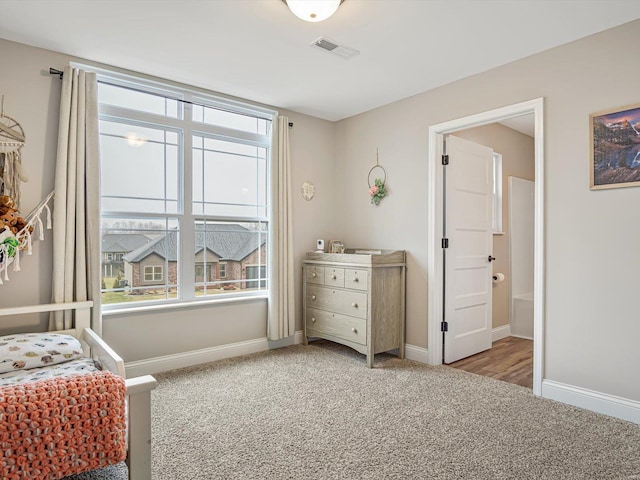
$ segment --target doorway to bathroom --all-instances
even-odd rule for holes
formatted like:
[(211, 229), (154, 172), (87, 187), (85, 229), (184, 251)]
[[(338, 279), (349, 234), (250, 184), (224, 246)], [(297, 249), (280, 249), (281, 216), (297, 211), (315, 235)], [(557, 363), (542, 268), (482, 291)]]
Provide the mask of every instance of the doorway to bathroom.
[[(457, 145), (463, 140), (468, 147), (487, 150), (485, 164), (489, 173), (483, 177), (494, 182), (484, 209), (479, 208), (478, 188), (470, 188), (463, 175), (470, 174), (478, 180), (479, 175), (470, 169), (447, 171), (447, 181), (453, 185), (463, 182), (465, 194), (473, 202), (474, 208), (464, 209), (475, 216), (486, 215), (487, 235), (479, 236), (479, 218), (461, 232), (458, 209), (449, 209), (447, 187), (445, 184), (446, 236), (458, 237), (447, 253), (450, 259), (446, 262), (445, 278), (449, 277), (445, 289), (452, 303), (457, 302), (464, 312), (454, 311), (449, 316), (470, 324), (471, 329), (460, 331), (460, 325), (451, 325), (458, 338), (474, 330), (483, 334), (477, 327), (483, 316), (481, 310), (492, 317), (487, 321), (486, 343), (475, 348), (470, 356), (464, 351), (448, 351), (445, 343), (445, 363), (452, 367), (532, 388), (533, 370), (533, 299), (535, 158), (534, 153), (534, 121), (533, 114), (456, 132), (445, 139), (452, 162), (461, 163)], [(448, 288), (470, 268), (469, 254), (479, 253), (479, 264), (487, 269), (489, 273), (474, 272), (476, 278), (488, 280), (484, 286), (463, 280), (461, 289)], [(489, 242), (490, 262), (481, 250), (481, 242)], [(478, 302), (478, 291), (486, 290), (489, 302)], [(479, 156), (468, 159), (475, 164), (482, 160)], [(462, 173), (462, 180), (453, 181), (451, 177)], [(466, 250), (462, 245), (472, 243)]]
[[(531, 386), (536, 395), (540, 394), (542, 377), (543, 283), (543, 178), (542, 99), (538, 99), (433, 126), (429, 130), (429, 168), (431, 192), (429, 210), (429, 304), (429, 351), (431, 364), (452, 363), (458, 360), (481, 373)], [(466, 225), (451, 222), (446, 213), (447, 185), (456, 185), (447, 178), (448, 173), (465, 176), (464, 170), (470, 167), (475, 168), (474, 163), (464, 163), (463, 173), (447, 170), (443, 155), (447, 155), (445, 138), (450, 135), (472, 137), (494, 129), (514, 128), (500, 124), (517, 118), (533, 120), (534, 131), (533, 146), (533, 162), (510, 172), (511, 166), (506, 167), (504, 186), (536, 178), (531, 200), (535, 212), (531, 217), (531, 233), (524, 233), (524, 238), (531, 242), (533, 253), (524, 264), (528, 263), (528, 285), (514, 285), (515, 278), (509, 268), (512, 261), (508, 236), (491, 226), (488, 238), (486, 225), (471, 221)], [(523, 304), (515, 302), (512, 293), (531, 298), (529, 312), (533, 319), (529, 326), (529, 334), (514, 332), (519, 337), (529, 336), (533, 339), (511, 337), (510, 328), (517, 325), (513, 321), (514, 308), (523, 310)], [(472, 195), (477, 201), (469, 200), (464, 210), (475, 209), (486, 219), (487, 215), (485, 188), (480, 182), (463, 184), (458, 188), (461, 199)], [(465, 245), (466, 250), (454, 252), (448, 244), (457, 234), (456, 246)], [(508, 188), (503, 202), (507, 205), (518, 201), (509, 202), (512, 191)], [(466, 245), (472, 237), (479, 240), (477, 248)], [(504, 225), (510, 225), (508, 209), (503, 212)], [(487, 175), (486, 167), (481, 167), (481, 175)], [(498, 281), (488, 279), (486, 272)], [(470, 153), (479, 159), (481, 154)]]

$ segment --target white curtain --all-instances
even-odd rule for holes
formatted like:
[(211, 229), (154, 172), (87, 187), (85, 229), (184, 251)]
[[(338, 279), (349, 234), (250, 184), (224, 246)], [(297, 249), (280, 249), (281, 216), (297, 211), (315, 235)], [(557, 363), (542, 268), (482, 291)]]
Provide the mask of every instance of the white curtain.
[(279, 116), (272, 126), (271, 167), (271, 211), (270, 220), (271, 244), (269, 260), (270, 279), (269, 284), (268, 329), (268, 339), (276, 340), (288, 337), (295, 333), (295, 310), (294, 297), (292, 223), (291, 179), (290, 166), (291, 160), (289, 140), (289, 121), (287, 117)]
[[(53, 259), (52, 302), (57, 303), (90, 300), (94, 302), (92, 314), (92, 328), (101, 336), (100, 293), (100, 222), (99, 199), (99, 144), (97, 86), (96, 74), (67, 66), (64, 71), (61, 96), (55, 182), (53, 221)], [(72, 312), (57, 312), (50, 317), (50, 330), (73, 328)]]

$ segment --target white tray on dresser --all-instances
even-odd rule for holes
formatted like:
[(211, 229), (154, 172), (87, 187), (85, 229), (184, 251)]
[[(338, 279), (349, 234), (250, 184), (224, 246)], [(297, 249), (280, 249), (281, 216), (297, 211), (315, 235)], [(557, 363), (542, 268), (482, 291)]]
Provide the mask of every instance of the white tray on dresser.
[(354, 253), (366, 249), (350, 249), (341, 254), (308, 252), (303, 264), (303, 288), (304, 342), (308, 343), (308, 337), (322, 338), (346, 345), (361, 353), (366, 355), (368, 367), (372, 368), (375, 354), (397, 349), (400, 358), (404, 358), (406, 251), (386, 250), (370, 250), (366, 253)]

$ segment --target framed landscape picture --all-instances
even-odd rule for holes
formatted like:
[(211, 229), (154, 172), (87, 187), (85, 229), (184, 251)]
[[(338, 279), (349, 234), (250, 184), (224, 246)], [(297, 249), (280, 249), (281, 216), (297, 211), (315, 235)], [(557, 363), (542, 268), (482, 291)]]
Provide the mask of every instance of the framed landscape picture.
[(634, 186), (640, 186), (640, 104), (595, 113), (590, 116), (591, 143), (590, 188), (593, 190)]

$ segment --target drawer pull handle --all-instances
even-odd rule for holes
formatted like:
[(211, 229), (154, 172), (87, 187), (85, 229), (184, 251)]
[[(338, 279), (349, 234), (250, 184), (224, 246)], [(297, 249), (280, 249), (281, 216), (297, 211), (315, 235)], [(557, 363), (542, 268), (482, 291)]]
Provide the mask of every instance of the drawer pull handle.
[(316, 295), (312, 295), (311, 299), (312, 297), (312, 300), (316, 300)]
[(334, 274), (332, 277), (333, 280), (336, 280), (337, 278), (336, 274), (335, 276)]
[(357, 334), (358, 332), (356, 328), (352, 328), (352, 330), (351, 328), (352, 332)]
[(357, 308), (358, 308), (358, 304), (354, 302), (353, 304), (352, 302), (352, 307)]
[(317, 277), (317, 273), (313, 272), (315, 273), (312, 273), (312, 277), (315, 278)]
[(353, 280), (355, 282), (359, 282), (359, 280), (356, 276)]
[(316, 322), (316, 318), (314, 317), (312, 317), (311, 321), (315, 323)]

